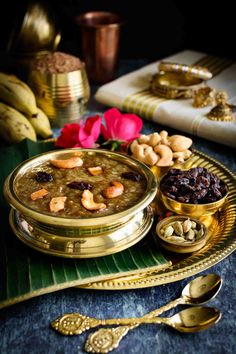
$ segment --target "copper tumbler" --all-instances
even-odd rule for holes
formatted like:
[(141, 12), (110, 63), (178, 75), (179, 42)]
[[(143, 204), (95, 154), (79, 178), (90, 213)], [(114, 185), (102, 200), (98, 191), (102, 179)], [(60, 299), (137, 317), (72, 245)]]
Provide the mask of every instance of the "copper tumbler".
[(87, 73), (90, 80), (100, 84), (105, 83), (113, 79), (117, 68), (120, 36), (120, 27), (121, 23), (119, 15), (107, 12), (89, 12), (80, 15), (75, 18), (75, 23), (81, 28), (82, 51), (83, 59), (86, 63)]

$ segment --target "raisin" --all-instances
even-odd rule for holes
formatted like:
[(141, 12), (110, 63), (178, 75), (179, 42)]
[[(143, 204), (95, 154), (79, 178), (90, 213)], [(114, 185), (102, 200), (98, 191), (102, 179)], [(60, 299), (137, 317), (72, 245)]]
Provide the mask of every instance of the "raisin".
[(135, 181), (139, 181), (143, 178), (142, 177), (139, 173), (135, 172), (124, 172), (123, 174), (122, 172), (122, 177), (126, 179), (131, 180), (137, 182)]
[(54, 179), (53, 178), (52, 174), (46, 172), (40, 171), (38, 172), (37, 172), (35, 177), (38, 183), (39, 182), (50, 182)]
[(74, 181), (66, 185), (68, 186), (68, 187), (72, 189), (76, 189), (82, 191), (86, 190), (90, 190), (94, 187), (92, 185), (86, 182), (82, 181)]

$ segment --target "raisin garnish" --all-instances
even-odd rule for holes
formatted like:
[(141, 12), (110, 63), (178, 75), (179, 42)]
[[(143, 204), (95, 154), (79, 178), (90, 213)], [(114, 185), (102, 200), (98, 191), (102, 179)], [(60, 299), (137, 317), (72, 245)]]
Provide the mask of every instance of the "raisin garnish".
[(136, 182), (141, 180), (142, 178), (142, 177), (139, 173), (135, 172), (124, 172), (123, 174), (122, 172), (122, 177), (126, 179), (131, 180)]
[(94, 187), (92, 185), (86, 182), (82, 181), (74, 181), (66, 185), (68, 186), (68, 187), (72, 189), (76, 189), (82, 191), (86, 190), (90, 190)]
[(50, 182), (54, 179), (53, 178), (52, 174), (46, 172), (40, 171), (38, 172), (37, 172), (35, 177), (38, 183), (39, 182)]

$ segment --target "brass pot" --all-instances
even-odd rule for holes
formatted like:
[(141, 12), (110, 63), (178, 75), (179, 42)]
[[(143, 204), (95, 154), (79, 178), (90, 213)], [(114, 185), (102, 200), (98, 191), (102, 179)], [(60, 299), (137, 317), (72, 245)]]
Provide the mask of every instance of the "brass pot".
[(7, 35), (5, 49), (4, 53), (2, 53), (0, 61), (3, 68), (8, 71), (13, 73), (21, 78), (22, 80), (27, 81), (31, 68), (32, 64), (36, 58), (56, 50), (61, 39), (61, 33), (55, 17), (52, 11), (46, 3), (41, 3), (35, 0), (21, 6), (13, 25), (12, 28)]
[(52, 122), (53, 127), (62, 128), (66, 122), (67, 123), (78, 122), (85, 112), (90, 95), (90, 88), (84, 62), (82, 68), (78, 70), (66, 73), (57, 73), (53, 74), (49, 73), (42, 73), (36, 70), (33, 70), (29, 73), (28, 82), (34, 93), (36, 98), (37, 104), (47, 115)]
[(56, 49), (61, 39), (61, 35), (58, 26), (51, 10), (46, 5), (36, 1), (34, 2), (30, 2), (26, 8), (25, 12), (19, 23), (15, 25), (10, 35), (7, 47), (7, 52), (14, 53), (20, 55), (25, 55), (31, 56), (36, 53), (48, 52)]
[(120, 251), (131, 246), (143, 238), (151, 227), (153, 220), (153, 215), (152, 210), (149, 205), (156, 195), (157, 187), (156, 179), (150, 169), (144, 164), (133, 158), (123, 154), (96, 149), (79, 149), (79, 151), (102, 155), (106, 154), (109, 158), (124, 163), (141, 174), (146, 180), (146, 189), (138, 202), (125, 210), (110, 215), (88, 218), (63, 217), (46, 214), (33, 209), (27, 204), (22, 202), (16, 192), (16, 183), (20, 176), (27, 171), (38, 166), (51, 159), (57, 159), (74, 156), (75, 149), (66, 149), (44, 153), (21, 163), (8, 177), (5, 182), (4, 189), (4, 194), (7, 200), (14, 210), (11, 213), (10, 221), (14, 232), (24, 243), (36, 249), (46, 253), (58, 256), (76, 258), (84, 258), (102, 256)]

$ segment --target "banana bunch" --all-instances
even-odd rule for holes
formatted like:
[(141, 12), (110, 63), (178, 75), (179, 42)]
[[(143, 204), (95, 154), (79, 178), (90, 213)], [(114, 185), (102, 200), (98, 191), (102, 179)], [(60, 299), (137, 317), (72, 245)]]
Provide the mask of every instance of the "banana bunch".
[(15, 76), (3, 73), (0, 72), (0, 136), (8, 142), (13, 143), (18, 142), (26, 138), (36, 141), (36, 134), (43, 138), (46, 138), (52, 135), (52, 133), (49, 120), (45, 113), (37, 107), (34, 94), (28, 85)]

